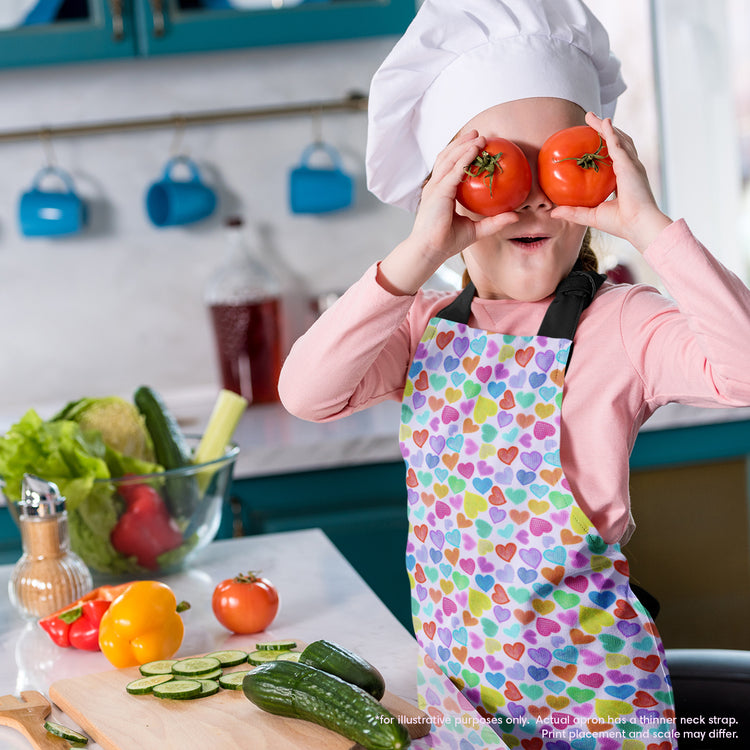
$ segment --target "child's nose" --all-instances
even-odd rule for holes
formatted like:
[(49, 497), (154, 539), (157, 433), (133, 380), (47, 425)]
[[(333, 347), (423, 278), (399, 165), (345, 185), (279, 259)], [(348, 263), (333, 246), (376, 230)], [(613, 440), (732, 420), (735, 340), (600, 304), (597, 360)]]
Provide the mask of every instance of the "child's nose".
[(540, 186), (538, 177), (537, 158), (537, 153), (531, 154), (527, 153), (527, 157), (531, 169), (532, 179), (531, 189), (527, 197), (517, 211), (527, 210), (531, 209), (536, 210), (548, 210), (554, 207), (553, 203), (543, 191)]

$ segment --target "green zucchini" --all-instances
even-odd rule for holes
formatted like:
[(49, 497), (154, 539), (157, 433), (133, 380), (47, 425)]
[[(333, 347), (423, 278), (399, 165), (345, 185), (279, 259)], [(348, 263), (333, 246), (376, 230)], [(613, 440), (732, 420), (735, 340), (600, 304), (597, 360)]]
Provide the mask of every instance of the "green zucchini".
[(253, 703), (269, 713), (309, 721), (329, 729), (360, 745), (367, 750), (402, 750), (410, 745), (409, 734), (393, 715), (367, 692), (335, 676), (301, 663), (278, 660), (258, 666), (245, 676), (242, 685), (243, 694)]
[[(146, 426), (152, 441), (157, 462), (168, 471), (193, 466), (191, 450), (174, 416), (166, 405), (158, 392), (149, 386), (141, 386), (135, 391), (133, 399), (136, 406), (145, 419)], [(200, 492), (195, 476), (184, 476), (176, 475), (168, 478), (165, 482), (165, 498), (171, 514), (176, 519), (186, 520), (190, 518), (200, 499)]]
[(299, 661), (340, 678), (359, 687), (372, 695), (375, 699), (380, 700), (385, 692), (385, 682), (380, 672), (368, 662), (352, 652), (334, 643), (324, 640), (319, 640), (311, 643), (303, 649)]

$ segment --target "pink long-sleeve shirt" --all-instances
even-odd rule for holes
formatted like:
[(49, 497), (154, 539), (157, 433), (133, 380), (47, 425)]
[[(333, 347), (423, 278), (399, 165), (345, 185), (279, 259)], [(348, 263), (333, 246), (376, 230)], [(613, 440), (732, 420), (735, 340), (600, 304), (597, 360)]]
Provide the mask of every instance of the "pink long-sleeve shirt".
[[(660, 277), (672, 300), (647, 285), (616, 285), (606, 282), (580, 319), (571, 364), (566, 375), (562, 405), (561, 464), (578, 503), (607, 542), (626, 542), (633, 530), (628, 483), (630, 454), (639, 429), (657, 408), (672, 401), (702, 407), (750, 406), (750, 290), (697, 241), (683, 220), (669, 225), (645, 252), (645, 259)], [(339, 418), (387, 399), (401, 400), (409, 366), (428, 321), (458, 293), (422, 291), (413, 296), (395, 296), (379, 285), (375, 264), (295, 343), (283, 367), (278, 390), (286, 410), (305, 420), (326, 421)], [(492, 332), (535, 336), (551, 298), (534, 302), (474, 298), (469, 325)]]

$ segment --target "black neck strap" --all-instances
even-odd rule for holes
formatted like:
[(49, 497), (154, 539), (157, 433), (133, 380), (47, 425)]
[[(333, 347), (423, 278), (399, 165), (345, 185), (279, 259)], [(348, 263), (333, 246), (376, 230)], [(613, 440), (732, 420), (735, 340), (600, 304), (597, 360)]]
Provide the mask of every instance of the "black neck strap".
[[(584, 309), (590, 304), (606, 276), (595, 272), (585, 271), (574, 268), (558, 285), (555, 291), (555, 295), (546, 312), (537, 335), (552, 338), (564, 338), (573, 341), (580, 317)], [(474, 284), (470, 281), (456, 298), (444, 308), (436, 314), (436, 317), (458, 323), (467, 324), (471, 314), (471, 305), (476, 292)]]

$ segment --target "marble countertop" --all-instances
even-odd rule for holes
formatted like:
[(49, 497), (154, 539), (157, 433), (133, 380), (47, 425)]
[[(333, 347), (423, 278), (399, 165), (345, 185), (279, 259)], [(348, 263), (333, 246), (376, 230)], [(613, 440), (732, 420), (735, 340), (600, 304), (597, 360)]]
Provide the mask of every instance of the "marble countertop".
[[(186, 632), (178, 657), (227, 648), (248, 648), (255, 636), (233, 636), (217, 622), (211, 610), (211, 595), (216, 584), (241, 570), (260, 569), (279, 589), (281, 605), (277, 618), (263, 636), (264, 640), (295, 638), (305, 641), (326, 638), (354, 651), (376, 665), (383, 675), (390, 692), (416, 703), (416, 642), (319, 529), (213, 542), (199, 553), (190, 571), (160, 578), (173, 589), (178, 599), (191, 601), (191, 609), (183, 614)], [(57, 647), (36, 623), (23, 620), (12, 608), (6, 595), (0, 601), (0, 694), (18, 694), (23, 690), (37, 690), (46, 695), (51, 683), (63, 678), (111, 670), (112, 666), (102, 654)], [(0, 727), (0, 746), (5, 750), (27, 750), (29, 743), (21, 734), (9, 728)], [(53, 706), (52, 719), (77, 729), (75, 723)], [(6, 589), (13, 566), (0, 566), (0, 584)], [(100, 745), (90, 742), (87, 747), (100, 750)]]
[[(241, 449), (234, 474), (237, 479), (284, 474), (292, 472), (401, 460), (398, 439), (400, 403), (388, 401), (342, 419), (324, 423), (310, 423), (290, 415), (281, 404), (256, 405), (247, 409), (235, 433), (235, 439)], [(703, 409), (675, 404), (671, 404), (658, 410), (641, 430), (650, 432), (692, 426), (750, 419), (750, 408), (730, 409)], [(205, 386), (162, 395), (185, 432), (201, 433), (207, 423), (217, 392), (216, 387)], [(6, 407), (0, 410), (0, 433), (21, 417), (26, 408), (15, 410)], [(34, 406), (44, 419), (52, 415), (60, 408), (60, 404)]]

